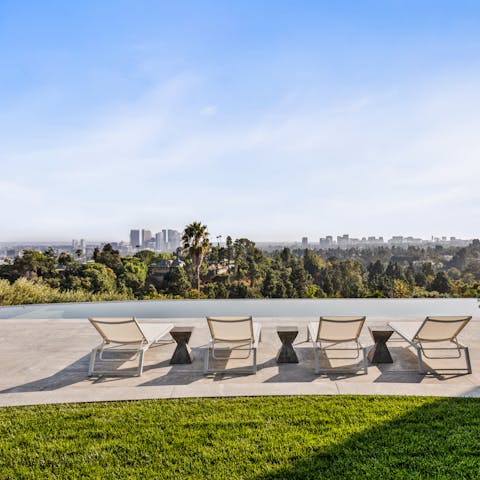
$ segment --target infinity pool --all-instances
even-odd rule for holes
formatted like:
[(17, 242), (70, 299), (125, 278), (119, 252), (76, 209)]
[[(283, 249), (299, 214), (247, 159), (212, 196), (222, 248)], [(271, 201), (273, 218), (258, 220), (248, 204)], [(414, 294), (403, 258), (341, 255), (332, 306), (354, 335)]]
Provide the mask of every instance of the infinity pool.
[(242, 299), (220, 300), (174, 300), (78, 303), (31, 305), (8, 307), (0, 307), (0, 319), (18, 318), (29, 319), (39, 318), (58, 319), (116, 316), (135, 316), (139, 318), (192, 318), (210, 315), (252, 315), (256, 317), (316, 317), (320, 315), (365, 315), (373, 317), (423, 317), (427, 315), (465, 315), (480, 316), (479, 303), (474, 297), (465, 299)]

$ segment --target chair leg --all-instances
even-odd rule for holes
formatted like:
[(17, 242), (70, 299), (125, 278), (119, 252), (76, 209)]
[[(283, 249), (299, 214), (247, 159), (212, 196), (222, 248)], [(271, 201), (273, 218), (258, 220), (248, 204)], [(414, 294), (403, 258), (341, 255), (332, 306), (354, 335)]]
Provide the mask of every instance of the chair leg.
[(314, 352), (314, 362), (315, 374), (320, 374), (319, 361), (318, 347), (315, 344), (313, 348)]
[(98, 349), (96, 348), (94, 348), (91, 353), (89, 365), (88, 374), (89, 377), (93, 375), (94, 373), (94, 367), (97, 353)]
[(253, 351), (253, 373), (256, 374), (257, 370), (257, 350), (254, 346)]
[(139, 363), (138, 372), (138, 376), (141, 376), (143, 372), (144, 360), (144, 350), (141, 350), (139, 353)]
[(208, 373), (209, 363), (209, 359), (210, 349), (208, 346), (205, 350), (204, 365), (204, 375), (207, 375)]
[(468, 347), (464, 347), (465, 355), (467, 366), (467, 370), (470, 375), (472, 372), (472, 370), (470, 356)]
[(417, 348), (418, 362), (418, 370), (420, 374), (425, 374), (425, 370), (423, 366), (422, 357), (421, 348)]
[(367, 352), (367, 348), (365, 347), (362, 348), (363, 352), (363, 356), (364, 372), (366, 374), (368, 374), (368, 365)]

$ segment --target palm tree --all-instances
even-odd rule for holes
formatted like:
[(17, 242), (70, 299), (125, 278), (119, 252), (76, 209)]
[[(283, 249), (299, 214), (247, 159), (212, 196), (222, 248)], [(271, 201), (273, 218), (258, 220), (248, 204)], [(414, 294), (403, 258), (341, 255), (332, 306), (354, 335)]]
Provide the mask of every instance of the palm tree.
[(201, 222), (193, 222), (185, 227), (182, 238), (182, 243), (183, 249), (187, 251), (193, 265), (195, 273), (198, 293), (200, 291), (200, 269), (204, 258), (209, 249), (210, 243), (208, 238), (209, 234), (206, 225), (202, 225)]

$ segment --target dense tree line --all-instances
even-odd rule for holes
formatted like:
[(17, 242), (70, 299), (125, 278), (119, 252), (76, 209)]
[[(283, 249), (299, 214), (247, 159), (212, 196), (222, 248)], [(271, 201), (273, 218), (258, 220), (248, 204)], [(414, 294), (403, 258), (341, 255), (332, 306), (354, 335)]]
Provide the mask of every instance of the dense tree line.
[(450, 296), (461, 297), (480, 297), (480, 242), (475, 240), (466, 248), (412, 248), (405, 249), (384, 247), (370, 250), (291, 250), (287, 248), (267, 255), (256, 247), (254, 243), (246, 239), (240, 239), (233, 243), (232, 261), (224, 262), (228, 255), (220, 248), (213, 248), (207, 260), (211, 263), (228, 264), (228, 274), (212, 275), (205, 276), (204, 293), (211, 298), (355, 298), (381, 297), (389, 298)]
[[(244, 238), (234, 240), (228, 237), (224, 246), (211, 246), (205, 226), (196, 222), (185, 229), (184, 249), (176, 252), (179, 262), (172, 264), (173, 255), (142, 251), (133, 256), (123, 257), (107, 243), (102, 250), (96, 249), (90, 262), (82, 263), (67, 253), (56, 255), (51, 248), (44, 252), (27, 250), (10, 262), (0, 266), (0, 303), (5, 304), (38, 302), (119, 299), (189, 298), (300, 298), (435, 297), (439, 296), (480, 297), (480, 242), (476, 239), (466, 248), (411, 248), (405, 249), (384, 247), (368, 250), (291, 250), (287, 248), (268, 254), (257, 247), (254, 242)], [(153, 267), (166, 260), (166, 271), (160, 282), (155, 276)]]

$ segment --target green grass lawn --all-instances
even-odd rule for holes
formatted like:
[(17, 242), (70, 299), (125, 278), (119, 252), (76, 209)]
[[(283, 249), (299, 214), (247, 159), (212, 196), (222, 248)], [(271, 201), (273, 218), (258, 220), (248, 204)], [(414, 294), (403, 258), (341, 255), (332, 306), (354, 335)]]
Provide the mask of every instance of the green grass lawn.
[(310, 397), (269, 397), (222, 399), (190, 399), (5, 408), (0, 409), (0, 479), (57, 478), (61, 479), (80, 478), (128, 479), (133, 478), (204, 479), (306, 479), (371, 478), (387, 480), (393, 478), (480, 479), (480, 400), (403, 397)]

